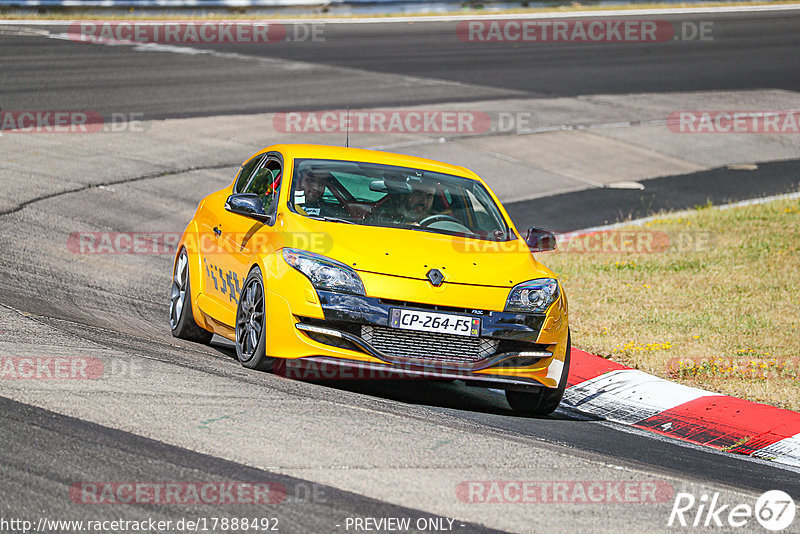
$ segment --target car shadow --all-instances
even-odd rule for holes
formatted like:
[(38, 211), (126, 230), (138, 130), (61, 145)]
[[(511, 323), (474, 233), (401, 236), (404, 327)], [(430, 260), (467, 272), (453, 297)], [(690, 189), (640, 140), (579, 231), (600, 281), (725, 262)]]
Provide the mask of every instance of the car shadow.
[[(470, 386), (459, 380), (427, 379), (376, 379), (372, 378), (356, 379), (332, 379), (304, 378), (300, 376), (288, 376), (284, 373), (276, 372), (282, 378), (315, 385), (408, 404), (462, 411), (519, 418), (567, 420), (588, 420), (587, 416), (560, 409), (549, 416), (532, 416), (515, 412), (509, 407), (502, 390)], [(236, 353), (233, 344), (228, 340), (216, 336), (210, 347), (236, 361)]]

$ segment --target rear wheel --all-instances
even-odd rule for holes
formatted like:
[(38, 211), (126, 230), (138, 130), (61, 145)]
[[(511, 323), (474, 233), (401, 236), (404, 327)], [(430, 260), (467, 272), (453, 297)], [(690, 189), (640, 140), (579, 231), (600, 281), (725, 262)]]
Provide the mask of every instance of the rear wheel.
[(270, 370), (274, 360), (266, 356), (265, 296), (263, 280), (260, 270), (257, 266), (250, 273), (245, 281), (239, 300), (237, 308), (235, 334), (237, 358), (243, 366), (253, 369)]
[(197, 325), (192, 311), (188, 253), (182, 249), (175, 263), (170, 300), (170, 325), (173, 336), (192, 341), (207, 344), (211, 341), (213, 334)]
[(564, 363), (558, 386), (557, 388), (551, 388), (541, 387), (534, 391), (520, 391), (506, 390), (505, 394), (508, 402), (513, 410), (532, 415), (547, 415), (556, 410), (562, 399), (566, 386), (569, 370), (571, 346), (571, 338), (568, 333), (568, 338)]

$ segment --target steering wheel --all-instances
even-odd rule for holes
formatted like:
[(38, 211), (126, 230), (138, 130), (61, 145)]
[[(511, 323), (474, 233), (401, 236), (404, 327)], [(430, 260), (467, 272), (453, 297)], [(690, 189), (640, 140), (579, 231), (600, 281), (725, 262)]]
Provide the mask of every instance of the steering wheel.
[(436, 214), (423, 218), (419, 223), (420, 227), (428, 226), (431, 224), (438, 222), (447, 221), (455, 222), (461, 226), (464, 226), (460, 220), (453, 216), (445, 214)]

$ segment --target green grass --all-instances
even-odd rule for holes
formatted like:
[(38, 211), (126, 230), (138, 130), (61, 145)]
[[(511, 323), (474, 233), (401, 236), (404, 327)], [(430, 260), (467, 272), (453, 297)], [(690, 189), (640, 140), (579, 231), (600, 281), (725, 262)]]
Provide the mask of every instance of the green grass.
[(564, 242), (560, 251), (539, 258), (560, 275), (569, 297), (573, 342), (578, 347), (653, 374), (697, 387), (794, 410), (800, 410), (800, 228), (800, 201), (781, 200), (759, 205), (720, 210), (703, 206), (688, 214), (663, 215), (648, 223), (611, 232), (634, 232), (633, 236), (658, 245), (635, 252), (587, 253)]

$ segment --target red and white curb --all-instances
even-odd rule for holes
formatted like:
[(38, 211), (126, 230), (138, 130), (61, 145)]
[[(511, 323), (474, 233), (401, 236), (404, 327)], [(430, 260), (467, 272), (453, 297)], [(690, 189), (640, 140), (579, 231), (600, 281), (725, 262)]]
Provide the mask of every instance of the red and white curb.
[(686, 386), (647, 374), (578, 349), (572, 348), (570, 371), (562, 407), (670, 437), (728, 452), (747, 455), (800, 468), (800, 413)]

